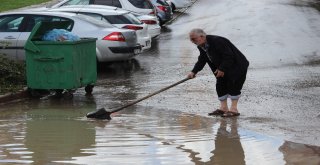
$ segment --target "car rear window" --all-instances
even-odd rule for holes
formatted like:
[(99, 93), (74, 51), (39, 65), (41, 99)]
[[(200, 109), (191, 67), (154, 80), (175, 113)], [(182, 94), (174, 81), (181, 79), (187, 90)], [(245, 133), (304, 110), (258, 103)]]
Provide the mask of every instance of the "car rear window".
[(149, 0), (128, 0), (132, 5), (138, 8), (145, 9), (153, 9), (153, 6)]
[(112, 24), (142, 24), (140, 20), (135, 17), (135, 16), (130, 13), (126, 13), (128, 14), (118, 15), (108, 15), (104, 16), (105, 19)]
[(83, 20), (92, 24), (100, 27), (113, 28), (113, 26), (101, 20), (96, 19), (92, 19), (92, 16), (90, 16), (83, 14), (78, 14), (77, 17)]
[(113, 6), (117, 7), (122, 8), (122, 6), (120, 2), (118, 1), (120, 0), (95, 0), (91, 3), (90, 4), (100, 5)]
[(166, 1), (162, 0), (157, 0), (156, 2), (164, 6), (169, 6), (169, 5)]
[(61, 6), (75, 5), (88, 5), (90, 1), (91, 0), (72, 0), (68, 1)]

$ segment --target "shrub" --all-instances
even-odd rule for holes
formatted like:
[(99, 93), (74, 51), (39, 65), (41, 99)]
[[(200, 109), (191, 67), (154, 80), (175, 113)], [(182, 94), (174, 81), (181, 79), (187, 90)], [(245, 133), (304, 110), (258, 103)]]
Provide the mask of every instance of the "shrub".
[(26, 87), (26, 70), (25, 63), (20, 62), (16, 62), (7, 58), (4, 54), (0, 54), (0, 93), (13, 92), (22, 89), (25, 85)]

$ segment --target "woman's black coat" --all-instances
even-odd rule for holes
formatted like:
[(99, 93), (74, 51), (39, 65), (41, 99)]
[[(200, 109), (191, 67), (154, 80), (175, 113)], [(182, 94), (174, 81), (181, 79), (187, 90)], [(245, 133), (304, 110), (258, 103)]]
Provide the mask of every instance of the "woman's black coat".
[[(206, 38), (208, 46), (208, 54), (199, 46), (198, 47), (200, 54), (196, 63), (192, 71), (192, 72), (196, 74), (198, 72), (202, 70), (207, 62), (213, 72), (217, 69), (218, 69), (224, 72), (225, 74), (224, 76), (230, 80), (236, 80), (238, 79), (245, 74), (246, 74), (248, 66), (249, 66), (249, 62), (243, 54), (227, 39), (223, 37), (211, 35), (207, 35)], [(208, 55), (211, 59), (209, 61)]]

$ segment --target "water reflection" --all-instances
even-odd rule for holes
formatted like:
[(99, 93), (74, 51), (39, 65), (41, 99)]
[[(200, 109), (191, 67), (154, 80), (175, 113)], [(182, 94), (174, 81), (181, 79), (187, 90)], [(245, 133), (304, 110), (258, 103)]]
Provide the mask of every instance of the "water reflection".
[(281, 147), (278, 149), (283, 153), (284, 157), (284, 161), (285, 160), (287, 164), (310, 164), (319, 165), (320, 163), (320, 147), (303, 144), (295, 143), (287, 141), (285, 141)]
[[(92, 125), (82, 121), (76, 120), (71, 119), (70, 117), (76, 114), (70, 110), (47, 109), (43, 110), (39, 109), (28, 113), (34, 117), (27, 120), (26, 125), (26, 130), (25, 145), (28, 150), (32, 152), (32, 159), (35, 164), (48, 164), (53, 161), (57, 160), (66, 159), (66, 160), (70, 159), (74, 156), (86, 156), (89, 154), (82, 153), (82, 149), (89, 147), (95, 143), (95, 131)], [(61, 118), (55, 115), (64, 114), (66, 118)]]
[(0, 163), (11, 164), (70, 164), (137, 164), (174, 164), (178, 165), (229, 164), (268, 164), (320, 164), (319, 147), (294, 143), (256, 133), (238, 127), (238, 118), (210, 118), (184, 113), (178, 111), (135, 105), (115, 114), (112, 121), (103, 121), (87, 120), (82, 116), (96, 107), (94, 103), (84, 105), (75, 103), (61, 104), (61, 100), (48, 100), (34, 104), (26, 110), (21, 110), (19, 105), (11, 105), (10, 113), (2, 110), (0, 117)]
[[(185, 152), (189, 154), (190, 159), (191, 157), (191, 161), (198, 165), (208, 164), (209, 165), (215, 164), (232, 165), (236, 164), (239, 165), (245, 165), (245, 160), (244, 151), (241, 144), (240, 140), (240, 136), (238, 132), (237, 118), (233, 118), (229, 120), (225, 119), (219, 119), (219, 123), (215, 123), (213, 128), (214, 128), (212, 135), (215, 139), (213, 141), (203, 141), (202, 144), (198, 142), (187, 143), (176, 148), (181, 149)], [(196, 148), (202, 146), (206, 150), (198, 151), (200, 150), (191, 148)], [(210, 142), (214, 143), (210, 145)]]
[(81, 95), (73, 100), (67, 100), (46, 98), (45, 100), (26, 100), (26, 102), (21, 102), (3, 105), (0, 109), (0, 163), (11, 164), (50, 164), (54, 161), (64, 159), (68, 160), (75, 156), (84, 156), (89, 154), (82, 153), (81, 149), (89, 147), (95, 143), (95, 130), (91, 124), (80, 120), (88, 111), (95, 109), (95, 104), (83, 95)]
[(218, 129), (217, 134), (215, 140), (215, 148), (212, 152), (214, 157), (210, 158), (210, 163), (213, 164), (222, 164), (226, 165), (230, 164), (231, 165), (235, 164), (239, 165), (243, 165), (245, 164), (244, 155), (244, 151), (241, 144), (240, 139), (238, 132), (237, 118), (232, 118), (230, 122), (230, 127), (229, 125), (230, 130), (227, 129), (227, 122), (225, 119), (221, 119), (220, 122), (220, 126)]

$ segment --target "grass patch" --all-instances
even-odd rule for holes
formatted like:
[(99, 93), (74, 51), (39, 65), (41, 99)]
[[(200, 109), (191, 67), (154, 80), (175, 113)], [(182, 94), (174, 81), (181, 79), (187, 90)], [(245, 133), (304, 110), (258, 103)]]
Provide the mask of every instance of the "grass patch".
[(14, 61), (7, 58), (5, 55), (1, 54), (0, 55), (0, 94), (2, 94), (10, 92), (15, 92), (22, 89), (26, 86), (26, 68), (25, 63), (17, 62)]
[(42, 3), (47, 2), (52, 0), (0, 0), (0, 12), (16, 9), (28, 6)]

